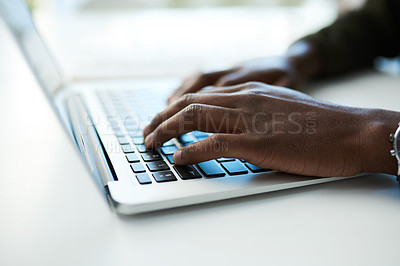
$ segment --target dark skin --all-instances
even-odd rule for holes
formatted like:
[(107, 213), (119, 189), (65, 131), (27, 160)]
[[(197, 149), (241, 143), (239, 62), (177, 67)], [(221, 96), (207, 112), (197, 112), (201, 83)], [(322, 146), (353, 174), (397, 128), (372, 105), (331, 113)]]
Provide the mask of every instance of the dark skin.
[(256, 81), (265, 83), (299, 90), (305, 81), (317, 75), (322, 67), (320, 56), (316, 48), (311, 44), (304, 42), (299, 42), (294, 44), (290, 47), (285, 55), (272, 58), (260, 58), (247, 61), (239, 65), (226, 70), (206, 73), (198, 73), (186, 79), (178, 89), (169, 97), (168, 102), (170, 103), (176, 100), (181, 96), (187, 93), (193, 93), (198, 91), (207, 86), (215, 86), (219, 87), (239, 84), (251, 81)]
[[(399, 113), (385, 110), (348, 107), (322, 101), (300, 92), (283, 87), (299, 88), (303, 82), (319, 74), (323, 68), (323, 63), (317, 49), (308, 43), (297, 43), (290, 48), (287, 54), (275, 61), (265, 60), (255, 61), (224, 71), (197, 75), (184, 82), (182, 86), (169, 98), (169, 106), (155, 117), (151, 123), (144, 129), (145, 143), (147, 147), (154, 148), (174, 137), (195, 130), (217, 133), (199, 142), (188, 145), (175, 153), (173, 158), (176, 164), (191, 164), (222, 157), (241, 158), (260, 167), (296, 174), (324, 177), (335, 176), (349, 176), (367, 172), (395, 174), (397, 170), (396, 160), (390, 156), (389, 151), (392, 147), (388, 139), (389, 134), (394, 132), (400, 117)], [(215, 85), (211, 89), (201, 90), (205, 86)]]

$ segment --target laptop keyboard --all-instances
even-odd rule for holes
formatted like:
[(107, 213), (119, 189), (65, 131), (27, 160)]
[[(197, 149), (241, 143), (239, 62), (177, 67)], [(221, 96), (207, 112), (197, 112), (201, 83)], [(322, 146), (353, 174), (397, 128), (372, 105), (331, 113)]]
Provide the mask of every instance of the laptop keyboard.
[[(263, 172), (271, 170), (260, 168), (241, 159), (229, 158), (220, 158), (215, 160), (211, 160), (192, 165), (179, 166), (174, 164), (172, 156), (179, 148), (204, 139), (211, 135), (205, 132), (195, 131), (188, 133), (167, 142), (161, 147), (154, 150), (149, 150), (145, 147), (142, 132), (144, 126), (150, 122), (153, 117), (165, 107), (164, 99), (161, 99), (147, 91), (140, 93), (133, 91), (127, 91), (107, 90), (105, 91), (98, 91), (98, 97), (108, 117), (109, 124), (112, 128), (122, 150), (132, 170), (132, 176), (136, 179), (139, 184), (145, 185), (155, 183), (171, 182), (179, 180), (187, 180), (205, 178), (214, 178)], [(170, 169), (174, 169), (177, 175)]]

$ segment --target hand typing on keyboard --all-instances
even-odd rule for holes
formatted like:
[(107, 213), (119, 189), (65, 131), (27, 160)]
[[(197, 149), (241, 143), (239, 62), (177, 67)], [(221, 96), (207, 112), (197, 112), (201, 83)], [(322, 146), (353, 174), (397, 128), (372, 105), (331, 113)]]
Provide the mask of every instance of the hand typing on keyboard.
[(185, 95), (169, 105), (165, 110), (158, 114), (144, 130), (145, 144), (148, 148), (159, 147), (170, 139), (195, 130), (216, 133), (200, 141), (192, 143), (175, 152), (172, 158), (177, 165), (192, 164), (223, 157), (228, 158), (240, 158), (259, 167), (272, 169), (290, 173), (317, 176), (349, 176), (364, 172), (373, 172), (396, 173), (396, 165), (388, 152), (391, 147), (389, 141), (385, 141), (398, 122), (398, 114), (391, 111), (348, 107), (321, 101), (303, 93), (285, 88), (253, 82), (227, 87), (220, 87)]
[(234, 67), (225, 70), (205, 73), (196, 73), (186, 79), (178, 89), (174, 91), (172, 95), (167, 99), (170, 104), (184, 94), (197, 92), (207, 86), (229, 86), (251, 81), (257, 81), (275, 85), (298, 89), (306, 79), (304, 71), (308, 65), (300, 67), (294, 64), (291, 56), (294, 54), (289, 50), (287, 55), (274, 57), (263, 58), (259, 58), (248, 60)]

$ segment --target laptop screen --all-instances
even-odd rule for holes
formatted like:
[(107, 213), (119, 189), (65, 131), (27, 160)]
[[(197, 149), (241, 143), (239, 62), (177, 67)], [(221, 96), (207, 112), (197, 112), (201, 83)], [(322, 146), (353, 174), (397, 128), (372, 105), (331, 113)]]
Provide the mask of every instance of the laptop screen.
[(29, 9), (23, 0), (0, 0), (0, 14), (13, 34), (25, 57), (39, 82), (46, 92), (50, 97), (54, 94), (56, 90), (62, 87), (63, 79), (57, 65), (54, 61), (36, 29)]

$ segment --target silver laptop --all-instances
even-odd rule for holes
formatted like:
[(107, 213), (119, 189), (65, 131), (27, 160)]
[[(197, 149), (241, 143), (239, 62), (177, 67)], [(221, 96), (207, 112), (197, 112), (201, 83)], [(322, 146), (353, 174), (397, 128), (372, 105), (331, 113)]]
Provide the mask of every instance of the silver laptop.
[[(47, 97), (83, 159), (93, 177), (115, 209), (122, 214), (131, 214), (202, 203), (291, 188), (337, 180), (345, 178), (319, 178), (289, 175), (261, 168), (239, 159), (229, 158), (222, 158), (195, 165), (183, 166), (175, 166), (171, 156), (178, 148), (208, 137), (208, 132), (192, 132), (171, 140), (156, 150), (147, 150), (143, 143), (142, 130), (155, 114), (165, 108), (167, 95), (179, 84), (179, 80), (162, 78), (123, 80), (101, 80), (92, 82), (72, 83), (65, 79), (51, 54), (44, 44), (33, 22), (30, 12), (23, 0), (0, 0), (0, 13), (8, 26)], [(228, 165), (234, 166), (235, 171), (230, 171)]]

